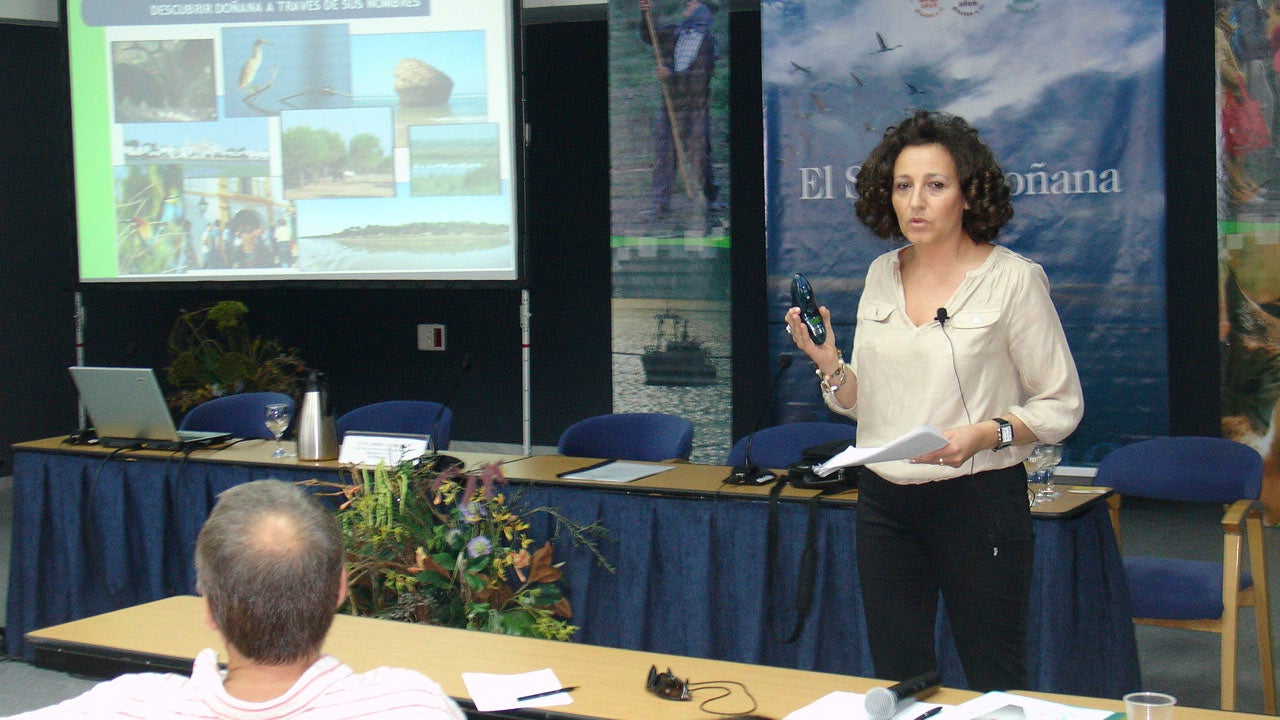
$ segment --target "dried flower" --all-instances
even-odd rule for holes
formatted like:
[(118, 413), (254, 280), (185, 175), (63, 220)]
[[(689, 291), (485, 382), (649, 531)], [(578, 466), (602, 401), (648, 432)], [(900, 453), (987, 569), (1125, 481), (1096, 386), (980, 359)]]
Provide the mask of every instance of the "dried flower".
[[(325, 488), (341, 502), (338, 513), (348, 550), (350, 592), (344, 608), (349, 613), (563, 640), (568, 640), (577, 628), (569, 623), (571, 611), (560, 585), (562, 574), (550, 542), (531, 552), (535, 540), (527, 535), (530, 525), (497, 489), (507, 483), (498, 465), (485, 465), (467, 472), (453, 467), (437, 473), (426, 466), (407, 462), (394, 466), (352, 470), (350, 483), (335, 483), (311, 480), (302, 484)], [(532, 512), (547, 512), (581, 544), (588, 546), (605, 568), (612, 570), (596, 548), (594, 538), (606, 535), (598, 525), (579, 526), (552, 508), (536, 508)]]
[(181, 413), (212, 398), (249, 391), (275, 391), (298, 397), (302, 380), (308, 368), (296, 349), (288, 348), (276, 340), (251, 334), (245, 321), (248, 311), (247, 305), (236, 301), (222, 301), (197, 310), (181, 312), (168, 335), (169, 364), (164, 375), (172, 391), (168, 398), (169, 405)]
[(471, 539), (466, 546), (467, 556), (473, 559), (491, 554), (493, 544), (487, 536), (480, 535)]

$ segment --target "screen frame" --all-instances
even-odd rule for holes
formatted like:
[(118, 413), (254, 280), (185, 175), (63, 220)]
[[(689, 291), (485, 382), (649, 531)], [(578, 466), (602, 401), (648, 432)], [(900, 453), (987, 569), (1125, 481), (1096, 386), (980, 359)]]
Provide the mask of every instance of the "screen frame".
[(68, 159), (71, 181), (68, 189), (71, 233), (69, 240), (75, 283), (78, 288), (99, 288), (144, 289), (150, 287), (199, 290), (284, 288), (375, 289), (518, 289), (526, 286), (528, 279), (528, 249), (527, 166), (528, 136), (525, 101), (525, 69), (522, 4), (519, 0), (501, 0), (506, 26), (507, 59), (505, 70), (509, 133), (499, 141), (506, 143), (510, 159), (512, 211), (511, 215), (514, 268), (511, 277), (470, 277), (422, 275), (398, 275), (391, 273), (345, 276), (340, 274), (208, 276), (154, 275), (118, 275), (114, 277), (84, 277), (82, 267), (80, 194), (75, 189), (81, 179), (76, 143), (75, 95), (70, 0), (57, 0), (62, 36), (62, 46), (69, 85)]

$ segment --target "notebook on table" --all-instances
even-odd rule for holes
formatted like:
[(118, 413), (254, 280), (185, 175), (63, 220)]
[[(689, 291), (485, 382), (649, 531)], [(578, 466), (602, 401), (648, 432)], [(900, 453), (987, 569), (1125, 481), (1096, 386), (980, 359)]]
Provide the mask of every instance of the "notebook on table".
[(181, 450), (209, 445), (228, 439), (231, 434), (226, 432), (177, 430), (152, 368), (141, 368), (73, 366), (69, 369), (91, 422), (102, 445), (109, 447), (135, 447), (159, 450)]

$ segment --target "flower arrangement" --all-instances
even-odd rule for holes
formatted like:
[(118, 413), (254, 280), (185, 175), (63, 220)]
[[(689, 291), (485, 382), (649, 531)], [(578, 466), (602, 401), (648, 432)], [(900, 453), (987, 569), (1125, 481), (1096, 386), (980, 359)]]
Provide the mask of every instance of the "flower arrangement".
[(308, 367), (294, 348), (287, 349), (277, 340), (251, 335), (243, 318), (250, 312), (245, 304), (235, 301), (220, 301), (210, 306), (180, 314), (169, 334), (168, 341), (170, 363), (166, 370), (166, 381), (173, 391), (167, 399), (175, 411), (182, 412), (216, 397), (250, 391), (276, 391), (298, 398), (301, 381)]
[[(499, 488), (508, 483), (497, 465), (484, 465), (466, 473), (455, 466), (437, 472), (427, 463), (404, 462), (392, 467), (352, 468), (350, 484), (311, 480), (303, 482), (342, 499), (338, 512), (348, 552), (349, 596), (342, 610), (351, 614), (567, 641), (578, 628), (570, 623), (571, 607), (561, 588), (562, 566), (554, 561), (551, 541), (535, 549), (528, 522), (515, 511)], [(583, 526), (567, 519), (555, 509), (539, 507), (529, 513), (551, 513), (560, 528), (566, 528), (576, 542), (586, 545), (605, 568), (613, 570), (598, 550), (597, 540), (608, 535), (598, 524)]]

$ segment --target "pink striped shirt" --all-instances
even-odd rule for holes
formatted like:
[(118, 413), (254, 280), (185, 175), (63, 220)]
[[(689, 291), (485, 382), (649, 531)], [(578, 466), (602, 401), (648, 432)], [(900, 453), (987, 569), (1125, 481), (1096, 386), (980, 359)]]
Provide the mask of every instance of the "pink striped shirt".
[(218, 668), (216, 651), (206, 648), (196, 658), (190, 679), (176, 674), (145, 673), (124, 675), (96, 686), (79, 696), (49, 707), (14, 716), (9, 720), (45, 720), (110, 717), (143, 720), (282, 720), (289, 717), (304, 720), (393, 719), (436, 720), (465, 720), (464, 714), (433, 680), (413, 670), (383, 667), (359, 674), (330, 655), (321, 656), (285, 694), (266, 702), (246, 702), (230, 696), (223, 688), (223, 672)]

